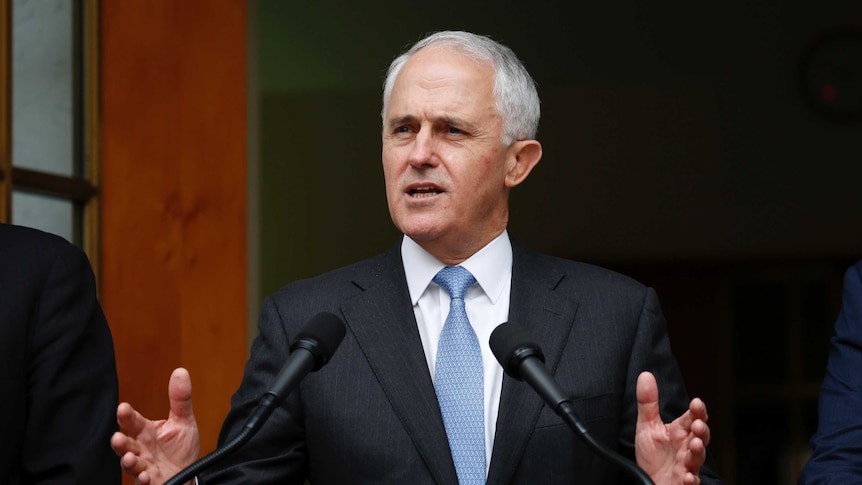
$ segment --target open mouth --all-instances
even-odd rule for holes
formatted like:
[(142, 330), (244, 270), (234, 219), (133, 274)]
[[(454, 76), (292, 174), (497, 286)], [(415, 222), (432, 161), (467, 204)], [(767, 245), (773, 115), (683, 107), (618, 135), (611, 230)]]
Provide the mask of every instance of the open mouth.
[(419, 199), (432, 197), (442, 192), (439, 188), (432, 186), (422, 186), (418, 187), (415, 187), (408, 190), (408, 193), (412, 198)]

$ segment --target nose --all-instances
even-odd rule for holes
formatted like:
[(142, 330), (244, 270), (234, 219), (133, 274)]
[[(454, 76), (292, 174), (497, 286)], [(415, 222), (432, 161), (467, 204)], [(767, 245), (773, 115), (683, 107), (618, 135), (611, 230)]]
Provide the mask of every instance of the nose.
[(423, 168), (436, 166), (439, 162), (434, 146), (433, 136), (428, 132), (431, 130), (421, 130), (413, 140), (410, 152), (408, 156), (408, 163), (414, 168)]

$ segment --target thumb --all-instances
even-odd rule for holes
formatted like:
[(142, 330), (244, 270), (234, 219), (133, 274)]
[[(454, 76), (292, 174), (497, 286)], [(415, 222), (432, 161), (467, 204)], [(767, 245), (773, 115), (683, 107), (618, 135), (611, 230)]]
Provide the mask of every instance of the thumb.
[(190, 375), (186, 369), (182, 368), (176, 368), (172, 374), (169, 383), (168, 392), (171, 417), (180, 420), (184, 420), (194, 422), (194, 415), (192, 407), (192, 388)]
[(657, 420), (661, 421), (659, 409), (659, 397), (657, 383), (655, 377), (649, 372), (642, 372), (638, 377), (636, 390), (638, 406), (638, 425), (645, 424)]

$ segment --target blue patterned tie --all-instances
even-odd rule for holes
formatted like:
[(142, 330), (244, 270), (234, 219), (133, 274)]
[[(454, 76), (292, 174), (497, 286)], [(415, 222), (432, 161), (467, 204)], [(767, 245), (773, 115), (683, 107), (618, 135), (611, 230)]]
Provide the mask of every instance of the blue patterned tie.
[(432, 280), (448, 292), (451, 300), (450, 309), (440, 336), (436, 360), (435, 387), (460, 485), (485, 485), (485, 478), (484, 383), (482, 358), (478, 339), (468, 319), (463, 298), (466, 290), (476, 282), (472, 274), (461, 266), (443, 268)]

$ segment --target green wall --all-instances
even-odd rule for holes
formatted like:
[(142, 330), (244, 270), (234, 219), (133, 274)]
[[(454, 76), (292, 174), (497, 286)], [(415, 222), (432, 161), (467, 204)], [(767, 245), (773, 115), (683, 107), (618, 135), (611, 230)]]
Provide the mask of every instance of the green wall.
[(514, 191), (510, 227), (515, 236), (535, 248), (562, 256), (604, 263), (855, 257), (862, 246), (862, 226), (854, 223), (862, 207), (857, 187), (862, 175), (858, 146), (859, 126), (838, 126), (813, 114), (798, 94), (797, 61), (813, 36), (840, 23), (854, 6), (852, 0), (833, 1), (813, 11), (803, 6), (775, 8), (760, 1), (743, 6), (703, 3), (656, 4), (626, 0), (614, 2), (410, 2), (261, 0), (253, 2), (257, 105), (259, 131), (260, 293), (265, 296), (291, 280), (310, 276), (384, 251), (398, 239), (386, 209), (380, 158), (380, 91), (386, 68), (403, 47), (430, 31), (464, 29), (493, 36), (513, 48), (537, 80), (543, 113), (538, 139), (543, 143), (545, 157), (526, 183)]

